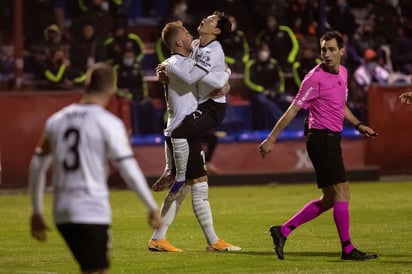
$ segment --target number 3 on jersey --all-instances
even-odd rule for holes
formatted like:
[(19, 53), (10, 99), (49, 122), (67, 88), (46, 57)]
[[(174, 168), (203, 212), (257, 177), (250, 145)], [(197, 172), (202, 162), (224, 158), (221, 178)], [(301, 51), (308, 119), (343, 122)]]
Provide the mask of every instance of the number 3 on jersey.
[(80, 134), (78, 129), (76, 128), (68, 128), (65, 132), (63, 137), (64, 141), (68, 144), (68, 149), (67, 154), (63, 163), (64, 169), (69, 172), (74, 171), (78, 169), (80, 164), (80, 160), (78, 148), (80, 141)]

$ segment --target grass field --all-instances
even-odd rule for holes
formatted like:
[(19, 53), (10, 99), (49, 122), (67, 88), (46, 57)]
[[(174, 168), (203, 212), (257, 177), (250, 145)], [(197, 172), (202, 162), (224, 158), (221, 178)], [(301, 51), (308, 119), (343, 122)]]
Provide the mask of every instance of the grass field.
[[(370, 183), (351, 183), (351, 225), (352, 241), (362, 250), (377, 252), (381, 256), (377, 260), (361, 262), (340, 261), (340, 246), (331, 211), (325, 213), (317, 219), (299, 228), (289, 237), (285, 249), (285, 261), (280, 261), (274, 256), (272, 241), (267, 230), (271, 224), (280, 224), (302, 207), (306, 202), (319, 196), (319, 192), (313, 184), (293, 185), (277, 185), (238, 187), (214, 187), (210, 189), (210, 199), (212, 206), (216, 231), (220, 237), (243, 248), (239, 253), (211, 253), (205, 251), (205, 241), (200, 228), (192, 212), (190, 199), (186, 200), (174, 224), (169, 231), (168, 237), (171, 242), (183, 249), (184, 253), (152, 253), (147, 250), (147, 242), (152, 233), (146, 223), (145, 210), (134, 194), (128, 191), (113, 191), (111, 197), (113, 212), (112, 241), (113, 243), (111, 273), (339, 273), (412, 273), (412, 182), (372, 182)], [(0, 273), (79, 273), (76, 264), (52, 223), (50, 212), (51, 195), (46, 196), (47, 208), (47, 219), (51, 229), (46, 243), (39, 243), (29, 236), (28, 225), (30, 210), (28, 196), (24, 194), (0, 195)], [(156, 194), (156, 198), (160, 203), (165, 193)]]

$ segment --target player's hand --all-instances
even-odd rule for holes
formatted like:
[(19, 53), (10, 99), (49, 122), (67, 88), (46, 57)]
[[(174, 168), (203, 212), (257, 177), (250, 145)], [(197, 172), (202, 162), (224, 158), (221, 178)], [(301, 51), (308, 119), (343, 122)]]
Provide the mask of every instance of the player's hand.
[(167, 64), (165, 63), (160, 63), (156, 68), (156, 74), (158, 78), (158, 81), (162, 84), (166, 84), (166, 86), (169, 82), (169, 79), (167, 75), (166, 68)]
[(155, 229), (159, 228), (162, 223), (161, 216), (159, 210), (149, 211), (148, 221), (149, 219), (149, 225), (154, 229)]
[(230, 91), (231, 87), (229, 83), (226, 83), (224, 87), (220, 89), (217, 89), (211, 92), (210, 94), (211, 98), (216, 99), (224, 96)]
[(259, 144), (258, 148), (260, 155), (264, 158), (271, 152), (273, 145), (274, 142), (271, 140), (267, 138)]
[(358, 131), (363, 135), (367, 137), (375, 138), (375, 137), (379, 135), (370, 127), (366, 125), (361, 124), (358, 128)]
[(47, 237), (46, 236), (46, 231), (49, 230), (49, 229), (46, 224), (42, 215), (40, 214), (32, 214), (31, 219), (31, 236), (40, 241), (46, 241)]
[(412, 92), (404, 92), (406, 93), (402, 93), (399, 97), (399, 98), (403, 104), (411, 104), (412, 102)]

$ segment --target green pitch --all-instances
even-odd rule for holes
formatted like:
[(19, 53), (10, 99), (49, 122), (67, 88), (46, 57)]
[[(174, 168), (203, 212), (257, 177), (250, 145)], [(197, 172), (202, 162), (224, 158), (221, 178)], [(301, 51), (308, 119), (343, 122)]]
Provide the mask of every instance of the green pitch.
[[(376, 260), (361, 262), (340, 261), (340, 246), (331, 211), (325, 213), (316, 220), (297, 229), (289, 238), (285, 247), (285, 261), (280, 261), (274, 256), (272, 240), (267, 231), (270, 225), (282, 223), (311, 199), (319, 197), (320, 193), (314, 184), (253, 186), (241, 187), (214, 187), (209, 190), (216, 231), (219, 236), (229, 242), (240, 246), (244, 249), (237, 253), (210, 253), (205, 251), (205, 241), (200, 228), (192, 212), (190, 196), (186, 199), (174, 224), (169, 231), (168, 238), (174, 245), (183, 249), (184, 253), (152, 253), (147, 250), (147, 243), (152, 233), (146, 222), (145, 210), (134, 194), (128, 191), (112, 191), (111, 196), (113, 212), (112, 241), (112, 258), (111, 273), (368, 273), (410, 273), (412, 269), (412, 182), (377, 182), (373, 183), (351, 183), (351, 231), (353, 243), (362, 250), (377, 252), (380, 257)], [(50, 215), (51, 195), (46, 195), (47, 218), (50, 228), (47, 243), (40, 243), (29, 237), (29, 199), (26, 194), (0, 195), (0, 273), (79, 273), (77, 266), (53, 224)], [(166, 193), (156, 194), (156, 198), (160, 203)]]

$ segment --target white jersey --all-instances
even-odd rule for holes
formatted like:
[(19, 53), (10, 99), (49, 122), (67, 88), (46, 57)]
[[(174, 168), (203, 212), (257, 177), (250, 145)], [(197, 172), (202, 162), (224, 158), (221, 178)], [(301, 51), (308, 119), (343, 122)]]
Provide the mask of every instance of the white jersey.
[[(198, 83), (198, 103), (200, 104), (206, 101), (211, 98), (210, 94), (216, 87), (211, 86), (210, 83), (212, 81), (208, 81), (207, 77), (211, 77), (214, 81), (223, 82), (224, 84), (228, 81), (230, 74), (226, 72), (225, 56), (221, 43), (215, 40), (204, 46), (200, 46), (200, 42), (198, 38), (192, 42), (192, 49), (191, 58), (196, 61), (196, 66), (200, 67), (210, 73)], [(224, 96), (213, 100), (220, 103), (225, 103), (227, 98)]]
[[(73, 104), (64, 108), (50, 117), (47, 121), (45, 131), (46, 138), (50, 142), (53, 159), (53, 170), (54, 202), (53, 211), (55, 223), (78, 223), (107, 224), (111, 223), (111, 211), (109, 201), (109, 193), (107, 182), (109, 168), (107, 160), (126, 162), (126, 159), (135, 158), (130, 145), (123, 122), (118, 118), (99, 105), (89, 104)], [(157, 207), (154, 201), (147, 197), (143, 199), (147, 206), (153, 208)], [(147, 183), (142, 175), (137, 181), (142, 185)], [(149, 196), (146, 191), (143, 195)]]
[[(194, 61), (191, 59), (178, 54), (174, 54), (166, 60), (167, 64), (167, 69), (169, 81), (168, 85), (165, 88), (165, 95), (167, 107), (168, 117), (166, 129), (164, 131), (164, 136), (170, 137), (172, 132), (182, 121), (186, 115), (188, 115), (196, 110), (198, 105), (196, 95), (196, 82), (188, 83), (182, 79), (176, 74), (178, 70), (188, 71), (192, 69), (194, 65)], [(200, 70), (202, 72), (203, 76), (206, 74)]]

